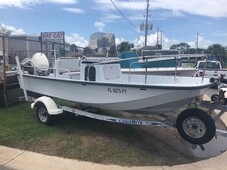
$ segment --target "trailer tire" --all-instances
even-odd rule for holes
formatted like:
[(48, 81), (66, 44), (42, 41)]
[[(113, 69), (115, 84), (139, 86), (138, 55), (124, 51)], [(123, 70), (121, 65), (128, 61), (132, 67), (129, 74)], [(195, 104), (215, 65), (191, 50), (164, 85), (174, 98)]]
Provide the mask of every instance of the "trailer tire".
[(215, 102), (213, 103), (218, 103), (219, 101), (219, 95), (217, 94), (213, 94), (211, 97), (211, 101)]
[(53, 116), (49, 114), (46, 107), (43, 103), (40, 102), (36, 104), (37, 113), (37, 117), (40, 123), (44, 124), (45, 125), (51, 125), (53, 122)]
[(207, 143), (211, 140), (212, 140), (215, 135), (216, 131), (216, 128), (215, 123), (212, 117), (204, 111), (196, 108), (190, 108), (181, 112), (176, 121), (176, 127), (178, 131), (182, 138), (189, 142), (193, 144), (203, 144)]

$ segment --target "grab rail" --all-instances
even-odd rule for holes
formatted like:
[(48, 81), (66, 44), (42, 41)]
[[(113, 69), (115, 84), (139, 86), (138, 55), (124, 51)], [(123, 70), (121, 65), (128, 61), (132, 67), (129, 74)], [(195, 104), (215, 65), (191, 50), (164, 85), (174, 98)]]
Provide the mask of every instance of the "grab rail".
[[(70, 70), (62, 68), (52, 68), (50, 66), (46, 72), (45, 71), (41, 71), (44, 73), (46, 73), (47, 74), (49, 70), (53, 70), (53, 73), (54, 77), (57, 77), (57, 72), (55, 71), (66, 71), (64, 72), (68, 73), (70, 79), (72, 79), (71, 75), (70, 75), (72, 72)], [(46, 69), (46, 67), (40, 67), (28, 66), (24, 66), (23, 69), (23, 71), (25, 71), (24, 68), (34, 68), (35, 70), (34, 74), (36, 74), (41, 73), (41, 72), (38, 71), (38, 73), (37, 72), (37, 70), (42, 69)]]

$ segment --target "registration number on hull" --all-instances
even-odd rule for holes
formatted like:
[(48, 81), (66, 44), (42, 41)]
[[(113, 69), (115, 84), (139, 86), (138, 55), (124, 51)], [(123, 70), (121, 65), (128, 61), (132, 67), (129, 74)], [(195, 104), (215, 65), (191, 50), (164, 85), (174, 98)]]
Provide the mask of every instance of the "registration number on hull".
[(127, 89), (121, 88), (107, 88), (107, 91), (110, 93), (115, 93), (122, 94), (126, 94), (127, 93)]

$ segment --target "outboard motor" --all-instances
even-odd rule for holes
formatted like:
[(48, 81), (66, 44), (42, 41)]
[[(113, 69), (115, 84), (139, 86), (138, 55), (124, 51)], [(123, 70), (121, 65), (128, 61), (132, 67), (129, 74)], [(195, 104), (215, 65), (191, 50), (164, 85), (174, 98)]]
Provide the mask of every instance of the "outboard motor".
[(43, 75), (47, 75), (47, 73), (49, 69), (49, 62), (45, 54), (41, 53), (35, 53), (32, 58), (31, 63), (34, 68), (34, 74)]

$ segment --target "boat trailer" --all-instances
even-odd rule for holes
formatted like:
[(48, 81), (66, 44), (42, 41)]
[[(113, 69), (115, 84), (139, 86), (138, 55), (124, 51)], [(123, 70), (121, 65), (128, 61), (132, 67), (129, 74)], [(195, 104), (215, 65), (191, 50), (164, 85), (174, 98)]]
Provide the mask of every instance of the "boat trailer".
[[(45, 125), (51, 125), (53, 122), (53, 116), (56, 115), (61, 114), (65, 111), (68, 112), (73, 113), (77, 116), (83, 116), (94, 119), (104, 121), (115, 123), (133, 125), (155, 126), (162, 127), (173, 127), (177, 129), (181, 137), (187, 141), (192, 144), (192, 148), (196, 148), (197, 144), (202, 150), (206, 150), (204, 149), (203, 144), (207, 143), (215, 137), (220, 136), (227, 137), (227, 131), (216, 129), (215, 123), (227, 110), (227, 105), (222, 103), (227, 99), (221, 98), (222, 94), (221, 90), (217, 96), (216, 94), (211, 97), (212, 101), (203, 101), (190, 103), (188, 107), (184, 110), (177, 116), (176, 120), (171, 117), (164, 115), (165, 119), (161, 121), (151, 120), (140, 120), (123, 118), (119, 117), (115, 117), (93, 113), (92, 110), (84, 110), (66, 106), (58, 105), (55, 102), (52, 98), (45, 96), (40, 97), (36, 99), (29, 96), (30, 101), (32, 101), (31, 108), (37, 108), (37, 115), (39, 122)], [(216, 116), (211, 116), (211, 113), (216, 109)], [(219, 111), (217, 114), (217, 109)], [(206, 109), (207, 111), (203, 111)]]

